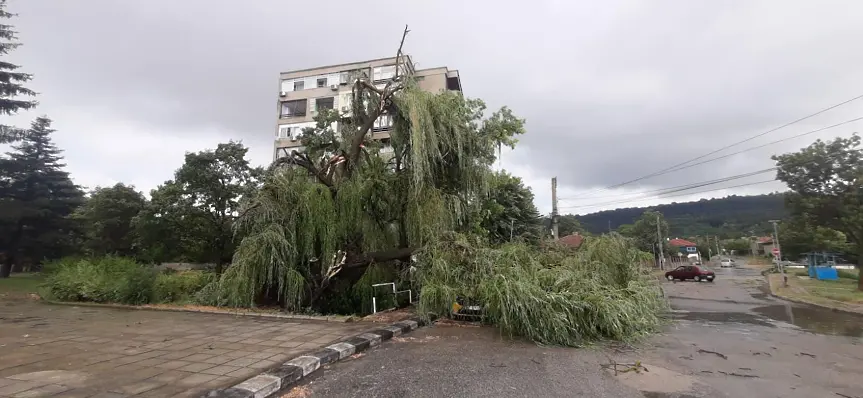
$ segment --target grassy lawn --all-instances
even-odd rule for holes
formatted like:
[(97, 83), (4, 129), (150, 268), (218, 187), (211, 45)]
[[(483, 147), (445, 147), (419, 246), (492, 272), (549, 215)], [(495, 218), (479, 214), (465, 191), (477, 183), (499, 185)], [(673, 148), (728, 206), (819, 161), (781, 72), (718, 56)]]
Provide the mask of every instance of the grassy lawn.
[(13, 273), (10, 278), (6, 278), (0, 279), (0, 295), (25, 295), (29, 293), (37, 293), (39, 286), (45, 281), (42, 275), (38, 273)]
[(783, 287), (780, 273), (767, 275), (771, 281), (771, 287), (775, 295), (822, 305), (829, 307), (838, 308), (863, 313), (863, 291), (857, 290), (857, 282), (855, 278), (859, 276), (858, 270), (840, 270), (840, 278), (835, 281), (828, 281), (809, 279), (805, 270), (795, 270), (788, 272), (788, 287)]
[(857, 280), (846, 278), (840, 278), (835, 281), (827, 281), (811, 279), (799, 279), (799, 284), (809, 293), (816, 296), (839, 301), (855, 304), (859, 303), (863, 305), (863, 291), (857, 290)]

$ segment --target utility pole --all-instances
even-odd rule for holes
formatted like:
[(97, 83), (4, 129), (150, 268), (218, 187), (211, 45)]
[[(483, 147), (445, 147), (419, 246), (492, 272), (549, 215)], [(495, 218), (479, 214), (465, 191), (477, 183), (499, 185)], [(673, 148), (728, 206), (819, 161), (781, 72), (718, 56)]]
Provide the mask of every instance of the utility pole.
[(774, 230), (774, 247), (778, 250), (777, 263), (783, 278), (783, 283), (784, 287), (787, 287), (787, 276), (785, 272), (784, 266), (781, 259), (782, 257), (782, 252), (779, 241), (778, 232), (778, 228), (777, 223), (778, 225), (779, 220), (768, 220), (773, 224)]
[(664, 259), (661, 230), (660, 225), (660, 221), (659, 214), (657, 214), (657, 228), (658, 244), (659, 258), (660, 266), (660, 270), (664, 269), (663, 263), (664, 265)]
[(717, 255), (721, 256), (722, 252), (721, 254), (719, 243), (719, 239), (717, 234), (715, 237), (714, 235), (715, 240), (716, 250), (717, 251)]
[(510, 240), (511, 242), (513, 238), (514, 224), (514, 219), (511, 219), (511, 229)]
[(559, 239), (559, 218), (558, 211), (557, 188), (557, 178), (553, 177), (551, 181), (552, 195), (552, 215), (551, 219), (552, 223), (552, 234), (555, 241)]
[(608, 230), (610, 234), (612, 231), (611, 224), (611, 220), (608, 220)]

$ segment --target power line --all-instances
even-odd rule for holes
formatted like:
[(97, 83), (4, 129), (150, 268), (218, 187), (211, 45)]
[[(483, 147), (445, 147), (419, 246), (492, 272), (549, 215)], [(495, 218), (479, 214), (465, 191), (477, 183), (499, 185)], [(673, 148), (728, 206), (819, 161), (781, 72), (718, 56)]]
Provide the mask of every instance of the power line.
[[(771, 168), (712, 180), (686, 184), (674, 187), (664, 188), (651, 191), (643, 192), (641, 196), (607, 202), (597, 202), (589, 204), (566, 206), (566, 208), (572, 208), (591, 207), (602, 206), (612, 204), (632, 202), (638, 200), (643, 200), (655, 197), (665, 197), (669, 194), (721, 183), (737, 179), (744, 178), (776, 170), (778, 168), (775, 167)], [(651, 195), (645, 195), (651, 192), (658, 192)], [(691, 192), (684, 195), (692, 194)]]
[(707, 181), (692, 183), (646, 191), (640, 192), (634, 192), (615, 195), (610, 195), (602, 197), (574, 198), (558, 198), (558, 200), (586, 200), (610, 198), (618, 198), (627, 196), (640, 195), (651, 193), (673, 190), (680, 188), (691, 189), (723, 182), (769, 172), (777, 170), (776, 166), (767, 169), (731, 176), (721, 178)]
[(678, 167), (685, 165), (703, 157), (711, 155), (741, 144), (758, 138), (781, 129), (821, 114), (856, 100), (863, 98), (863, 94), (816, 112), (807, 116), (803, 117), (748, 138), (731, 144), (688, 160), (647, 175), (632, 180), (598, 189), (601, 190), (607, 190), (617, 188), (628, 184), (673, 171)]
[[(658, 195), (657, 198), (671, 198), (676, 197), (693, 195), (729, 189), (742, 187), (773, 182), (778, 181), (774, 179), (770, 179), (772, 180), (767, 180), (725, 187), (707, 190), (693, 192), (689, 192), (681, 194), (671, 195), (666, 196), (662, 195)], [(598, 204), (586, 206), (571, 206), (575, 208), (582, 207), (597, 207), (615, 203), (602, 203)], [(649, 198), (639, 198), (635, 199), (631, 199), (622, 201), (616, 203), (624, 203), (631, 202), (640, 201)], [(571, 208), (570, 206), (565, 208)]]

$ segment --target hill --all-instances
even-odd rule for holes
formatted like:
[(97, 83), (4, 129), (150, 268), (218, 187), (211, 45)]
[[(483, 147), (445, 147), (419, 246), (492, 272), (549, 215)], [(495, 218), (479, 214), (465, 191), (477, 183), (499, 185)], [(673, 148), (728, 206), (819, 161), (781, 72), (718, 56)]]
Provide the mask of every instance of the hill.
[(749, 196), (732, 196), (716, 199), (704, 199), (693, 202), (674, 203), (649, 207), (633, 208), (623, 208), (576, 216), (578, 220), (586, 230), (592, 233), (607, 233), (610, 221), (613, 230), (624, 224), (632, 224), (645, 210), (655, 210), (661, 212), (669, 222), (672, 236), (717, 235), (723, 238), (731, 238), (772, 233), (772, 226), (767, 220), (780, 219), (786, 216), (783, 193)]

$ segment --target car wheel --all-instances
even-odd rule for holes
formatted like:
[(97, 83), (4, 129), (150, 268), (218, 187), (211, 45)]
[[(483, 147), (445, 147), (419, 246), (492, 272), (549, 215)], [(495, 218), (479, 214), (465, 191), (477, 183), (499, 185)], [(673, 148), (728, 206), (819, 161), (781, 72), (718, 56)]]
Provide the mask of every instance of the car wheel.
[(671, 275), (668, 275), (667, 278), (670, 281), (674, 281), (675, 278)]
[(699, 275), (698, 277), (697, 274), (694, 278), (695, 283), (696, 282), (700, 282), (701, 279)]

